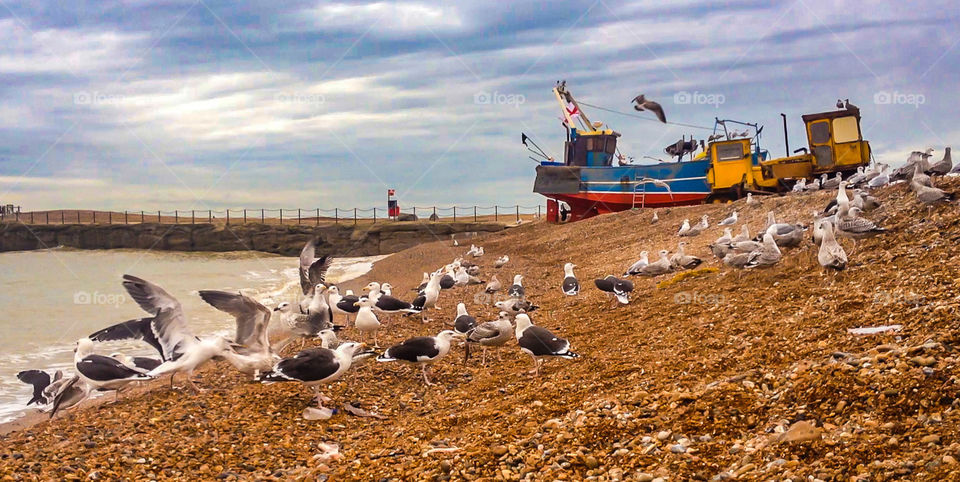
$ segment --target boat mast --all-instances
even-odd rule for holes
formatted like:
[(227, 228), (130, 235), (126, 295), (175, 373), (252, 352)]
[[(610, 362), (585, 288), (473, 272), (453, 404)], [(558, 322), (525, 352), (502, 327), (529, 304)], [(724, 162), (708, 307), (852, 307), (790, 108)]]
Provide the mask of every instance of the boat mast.
[(575, 125), (568, 109), (568, 106), (566, 100), (567, 99), (574, 105), (575, 111), (579, 112), (581, 123), (588, 132), (597, 132), (597, 130), (587, 117), (571, 93), (565, 89), (565, 81), (556, 86), (553, 91), (560, 105), (568, 126), (574, 127)]

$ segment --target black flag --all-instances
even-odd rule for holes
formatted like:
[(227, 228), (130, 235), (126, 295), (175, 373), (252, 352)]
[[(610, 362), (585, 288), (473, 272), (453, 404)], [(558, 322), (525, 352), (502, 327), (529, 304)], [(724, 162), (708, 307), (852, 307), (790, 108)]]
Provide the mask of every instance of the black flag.
[(528, 138), (525, 133), (521, 133), (522, 135), (522, 144), (525, 146), (527, 146), (527, 142)]

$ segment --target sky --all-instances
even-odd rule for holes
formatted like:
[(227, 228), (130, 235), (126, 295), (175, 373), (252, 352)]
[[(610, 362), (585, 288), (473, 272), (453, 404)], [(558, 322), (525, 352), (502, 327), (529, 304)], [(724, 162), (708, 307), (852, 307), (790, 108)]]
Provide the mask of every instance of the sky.
[[(832, 109), (838, 97), (861, 107), (863, 132), (879, 161), (900, 164), (912, 150), (933, 147), (937, 154), (960, 137), (957, 112), (960, 71), (960, 11), (954, 0), (905, 2), (819, 1), (531, 1), (381, 2), (256, 1), (240, 4), (210, 0), (23, 2), (0, 0), (0, 203), (22, 205), (24, 210), (67, 208), (130, 210), (251, 208), (343, 208), (383, 206), (386, 188), (395, 188), (401, 205), (533, 205), (544, 200), (532, 192), (535, 164), (519, 141), (525, 131), (550, 155), (562, 157), (563, 130), (551, 88), (561, 78), (579, 101), (631, 113), (630, 99), (641, 93), (663, 104), (668, 120), (711, 128), (715, 117), (765, 124), (761, 145), (780, 157), (784, 152), (780, 112), (788, 116), (791, 149), (805, 145), (800, 115)], [(663, 157), (663, 147), (686, 134), (704, 138), (710, 131), (658, 123), (585, 107), (585, 114), (624, 134), (619, 145), (625, 155)]]

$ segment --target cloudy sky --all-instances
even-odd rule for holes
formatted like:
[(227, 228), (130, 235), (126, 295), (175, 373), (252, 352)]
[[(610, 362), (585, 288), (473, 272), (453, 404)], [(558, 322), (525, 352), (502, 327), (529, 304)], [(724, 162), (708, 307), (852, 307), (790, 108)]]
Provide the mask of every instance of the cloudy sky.
[[(906, 2), (819, 1), (623, 2), (612, 0), (556, 2), (383, 2), (253, 1), (240, 5), (213, 0), (24, 2), (0, 0), (0, 202), (28, 209), (73, 208), (154, 209), (365, 207), (382, 204), (386, 187), (395, 187), (403, 205), (532, 204), (533, 164), (518, 139), (525, 131), (551, 154), (560, 156), (563, 134), (550, 88), (561, 78), (581, 101), (627, 112), (630, 98), (641, 92), (663, 104), (671, 121), (710, 126), (716, 116), (765, 123), (764, 144), (776, 155), (784, 154), (779, 112), (788, 114), (792, 147), (803, 145), (800, 114), (830, 109), (840, 96), (862, 107), (864, 133), (881, 161), (899, 162), (914, 148), (941, 148), (960, 138), (957, 79), (960, 74), (960, 11), (953, 0)], [(681, 136), (703, 132), (587, 109), (587, 113), (623, 133), (621, 149), (632, 157), (661, 156), (663, 146)]]

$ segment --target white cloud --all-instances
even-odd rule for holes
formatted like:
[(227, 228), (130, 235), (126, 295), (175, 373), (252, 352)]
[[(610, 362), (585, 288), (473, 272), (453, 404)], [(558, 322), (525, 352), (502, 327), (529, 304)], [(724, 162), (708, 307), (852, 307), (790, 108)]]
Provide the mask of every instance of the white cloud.
[(369, 34), (375, 37), (387, 37), (411, 34), (428, 34), (428, 29), (437, 31), (454, 29), (464, 26), (458, 10), (452, 6), (438, 6), (433, 4), (409, 2), (377, 2), (361, 4), (335, 3), (322, 3), (315, 9), (307, 12), (315, 18), (316, 26), (323, 29), (351, 29), (363, 32), (369, 30)]

